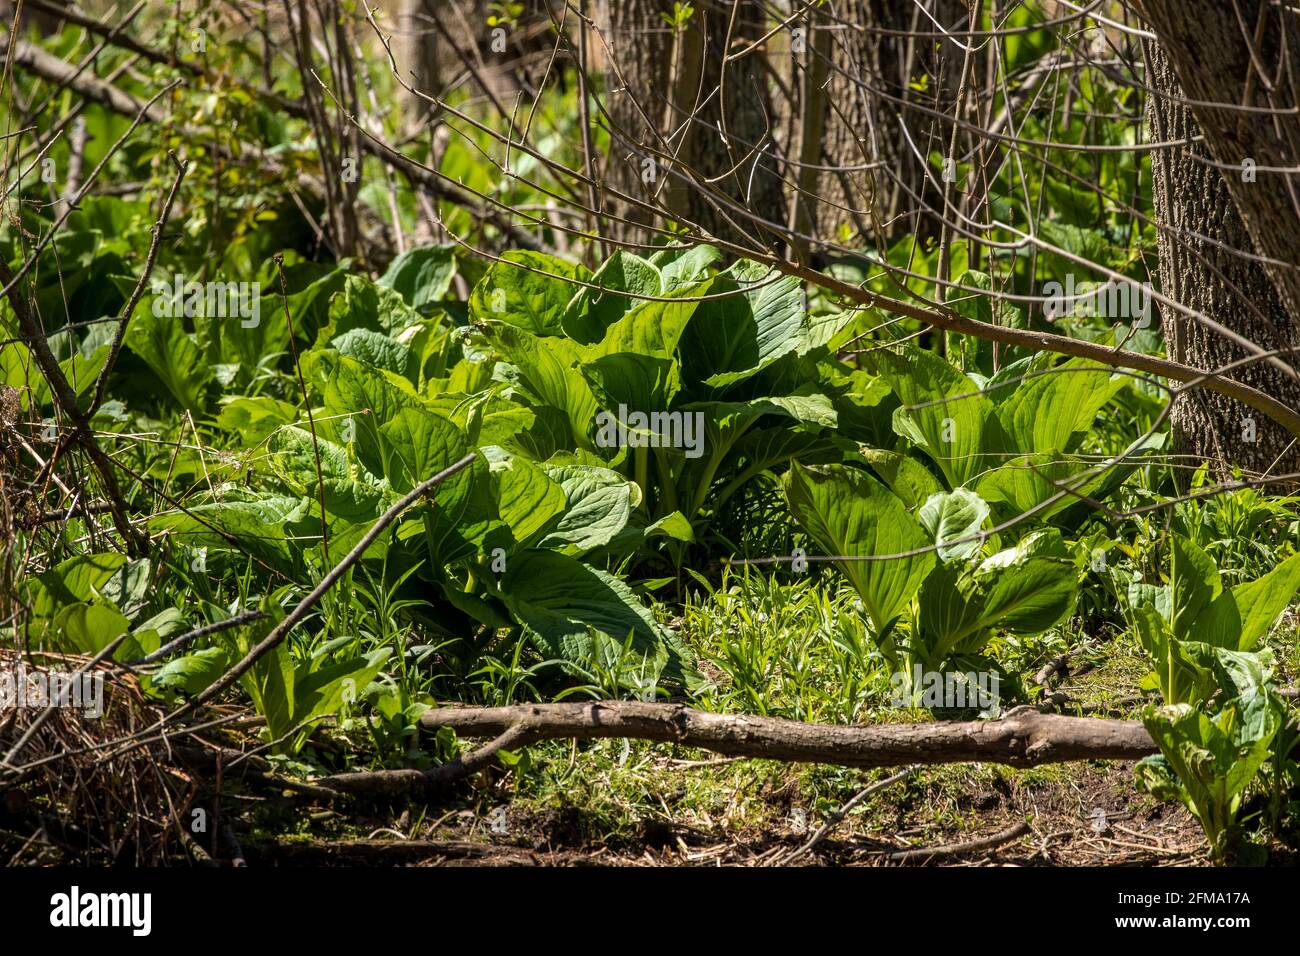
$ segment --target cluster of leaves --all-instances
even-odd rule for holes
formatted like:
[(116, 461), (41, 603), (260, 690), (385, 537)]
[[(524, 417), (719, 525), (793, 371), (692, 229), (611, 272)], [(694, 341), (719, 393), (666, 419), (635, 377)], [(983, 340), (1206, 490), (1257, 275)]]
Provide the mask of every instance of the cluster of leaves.
[(881, 646), (909, 675), (915, 667), (939, 671), (951, 664), (991, 666), (990, 660), (974, 660), (997, 630), (1010, 635), (1035, 635), (1062, 621), (1074, 606), (1077, 578), (1075, 558), (1061, 531), (1075, 531), (1089, 518), (1078, 497), (1103, 498), (1117, 490), (1143, 454), (1159, 445), (1149, 439), (1128, 448), (1122, 465), (1100, 468), (1075, 454), (1098, 412), (1125, 386), (1126, 380), (1095, 364), (1075, 360), (1053, 367), (1049, 356), (1013, 360), (991, 378), (963, 372), (929, 351), (904, 345), (893, 352), (875, 352), (867, 360), (898, 400), (891, 419), (897, 440), (891, 448), (862, 448), (856, 462), (790, 470), (784, 485), (792, 513), (825, 555), (834, 557), (860, 595)]
[(1143, 761), (1138, 767), (1139, 781), (1158, 796), (1179, 798), (1203, 826), (1214, 857), (1221, 860), (1238, 845), (1238, 816), (1245, 796), (1271, 756), (1276, 778), (1285, 771), (1295, 736), (1285, 729), (1285, 706), (1272, 685), (1273, 655), (1257, 646), (1300, 588), (1300, 554), (1295, 554), (1258, 579), (1225, 588), (1214, 560), (1189, 538), (1172, 535), (1167, 583), (1156, 585), (1128, 579), (1125, 608), (1135, 635), (1156, 666), (1147, 683), (1158, 687), (1164, 704), (1151, 704), (1143, 711), (1143, 721), (1162, 753)]
[[(851, 364), (839, 352), (874, 316), (806, 297), (801, 283), (744, 260), (726, 266), (712, 247), (665, 248), (645, 258), (620, 250), (595, 271), (539, 252), (510, 252), (486, 270), (447, 246), (411, 249), (374, 282), (349, 270), (349, 263), (264, 262), (239, 313), (145, 296), (129, 322), (127, 369), (151, 375), (161, 388), (143, 388), (163, 416), (169, 406), (206, 423), (220, 452), (182, 446), (149, 462), (145, 475), (195, 483), (184, 503), (149, 518), (186, 562), (223, 574), (246, 563), (290, 581), (314, 581), (396, 501), (423, 480), (471, 454), (474, 462), (397, 520), (363, 557), (363, 567), (394, 592), (407, 619), (447, 642), (467, 673), (493, 633), (520, 633), (578, 677), (619, 660), (612, 686), (694, 685), (691, 654), (627, 582), (641, 576), (643, 592), (680, 580), (681, 569), (740, 551), (718, 516), (755, 485), (781, 488), (790, 514), (826, 556), (835, 556), (860, 595), (874, 640), (893, 667), (937, 669), (978, 658), (993, 634), (1034, 635), (1057, 624), (1074, 606), (1075, 563), (1064, 536), (1088, 516), (1078, 499), (1112, 494), (1132, 467), (1098, 468), (1076, 452), (1098, 413), (1128, 382), (1099, 365), (1015, 356), (993, 377), (962, 371), (929, 351), (903, 344)], [(601, 414), (630, 411), (687, 423), (673, 441), (601, 441)], [(225, 659), (214, 655), (178, 668), (190, 692)], [(80, 361), (101, 361), (104, 347), (85, 336)], [(22, 347), (9, 351), (15, 379), (31, 365)], [(473, 282), (467, 302), (453, 298), (456, 277)], [(107, 277), (124, 298), (128, 285), (114, 267)]]
[[(362, 644), (352, 636), (277, 648), (241, 680), (281, 751), (299, 750), (316, 722), (365, 695), (373, 705), (372, 733), (399, 744), (430, 697), (389, 676), (393, 664), (500, 673), (510, 689), (528, 685), (538, 670), (518, 668), (520, 644), (601, 694), (702, 687), (691, 652), (644, 596), (659, 590), (718, 557), (773, 558), (738, 545), (724, 515), (762, 489), (778, 490), (780, 508), (766, 520), (798, 526), (815, 558), (831, 561), (858, 594), (862, 625), (845, 660), (881, 659), (892, 672), (997, 669), (996, 641), (1035, 638), (1069, 618), (1089, 554), (1118, 531), (1099, 531), (1090, 503), (1133, 491), (1127, 481), (1162, 447), (1159, 434), (1106, 447), (1094, 427), (1100, 412), (1128, 401), (1130, 379), (1088, 362), (1009, 354), (995, 372), (966, 371), (927, 349), (900, 343), (849, 360), (845, 345), (873, 327), (871, 313), (842, 309), (752, 262), (725, 264), (711, 247), (665, 248), (646, 258), (620, 251), (595, 270), (536, 252), (510, 252), (486, 269), (448, 247), (420, 247), (401, 256), (374, 282), (345, 263), (264, 262), (255, 273), (257, 297), (239, 314), (168, 308), (146, 295), (130, 320), (123, 371), (95, 424), (116, 431), (146, 422), (176, 438), (163, 454), (142, 454), (142, 482), (189, 482), (189, 492), (148, 520), (171, 544), (171, 566), (239, 582), (241, 598), (226, 608), (204, 606), (207, 619), (258, 605), (267, 615), (171, 660), (147, 682), (160, 695), (199, 693), (274, 625), (295, 584), (313, 583), (399, 499), (428, 477), (471, 455), (473, 463), (397, 519), (358, 565), (402, 619), (437, 642), (412, 648), (405, 633)], [(1164, 756), (1142, 764), (1142, 779), (1156, 792), (1181, 798), (1203, 823), (1217, 855), (1234, 843), (1241, 802), (1261, 772), (1286, 773), (1284, 713), (1269, 683), (1270, 657), (1254, 648), (1300, 585), (1298, 559), (1230, 589), (1194, 540), (1175, 536), (1169, 584), (1160, 588), (1114, 573), (1128, 625), (1152, 658), (1165, 704), (1143, 715)], [(28, 582), (26, 636), (37, 645), (94, 654), (118, 638), (118, 660), (144, 657), (188, 627), (182, 609), (149, 599), (168, 566), (97, 553), (75, 555)], [(63, 294), (109, 285), (108, 306), (126, 299), (130, 265), (104, 255), (114, 223), (138, 232), (144, 219), (119, 200), (93, 200), (71, 218)], [(700, 423), (698, 441), (602, 440), (601, 413), (622, 410)], [(53, 338), (65, 370), (84, 397), (103, 363), (113, 326), (104, 323)], [(1193, 537), (1246, 548), (1239, 530), (1274, 516), (1271, 502), (1180, 515)], [(0, 371), (35, 416), (51, 407), (23, 344), (0, 352)], [(186, 422), (200, 422), (209, 444), (178, 441)], [(859, 708), (866, 685), (851, 679), (843, 707)]]
[(328, 275), (289, 299), (289, 310), (308, 318), (314, 290), (329, 282), (339, 286), (311, 321), (302, 321), (314, 343), (297, 357), (311, 408), (266, 395), (225, 395), (215, 423), (248, 451), (260, 449), (247, 484), (224, 483), (180, 512), (157, 515), (152, 525), (192, 548), (228, 549), (233, 538), (252, 556), (286, 575), (299, 576), (323, 565), (324, 547), (337, 556), (352, 548), (379, 516), (422, 481), (472, 454), (473, 465), (440, 484), (427, 503), (407, 510), (362, 558), (393, 581), (400, 580), (412, 614), (435, 633), (462, 638), (477, 628), (523, 628), (548, 655), (575, 665), (592, 660), (601, 642), (630, 642), (644, 656), (655, 658), (666, 677), (681, 682), (690, 678), (689, 657), (624, 582), (589, 557), (600, 550), (627, 551), (647, 535), (630, 521), (642, 498), (637, 486), (607, 466), (573, 455), (537, 454), (552, 441), (546, 422), (493, 381), (493, 365), (474, 352), (455, 320), (455, 303), (441, 304), (456, 268), (449, 249), (427, 247), (400, 257), (377, 283), (354, 275)]

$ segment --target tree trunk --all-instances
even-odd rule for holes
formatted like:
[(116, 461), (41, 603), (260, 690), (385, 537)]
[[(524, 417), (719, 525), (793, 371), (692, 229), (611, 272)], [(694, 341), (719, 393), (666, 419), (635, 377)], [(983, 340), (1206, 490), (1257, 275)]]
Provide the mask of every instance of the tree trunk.
[[(402, 80), (416, 91), (431, 96), (440, 95), (442, 78), (440, 65), (445, 56), (441, 48), (446, 45), (436, 30), (437, 19), (436, 0), (401, 0), (395, 53)], [(403, 136), (410, 137), (418, 135), (427, 124), (433, 103), (402, 88), (399, 92)]]
[[(40, 37), (47, 37), (57, 31), (60, 21), (58, 17), (42, 10), (36, 10), (25, 4), (15, 38), (20, 38), (33, 27)], [(3, 28), (7, 33), (13, 28), (17, 5), (16, 0), (0, 0), (0, 23), (4, 24)]]
[[(1152, 153), (1153, 195), (1159, 231), (1160, 282), (1163, 294), (1268, 350), (1300, 347), (1300, 289), (1293, 289), (1300, 252), (1300, 225), (1291, 202), (1285, 174), (1258, 172), (1256, 183), (1239, 170), (1219, 170), (1211, 162), (1239, 164), (1250, 155), (1242, 141), (1246, 139), (1259, 165), (1294, 165), (1299, 152), (1289, 152), (1282, 139), (1241, 132), (1248, 127), (1274, 128), (1262, 114), (1236, 114), (1181, 102), (1186, 98), (1238, 104), (1258, 99), (1245, 89), (1252, 67), (1247, 53), (1229, 3), (1179, 1), (1175, 4), (1148, 2), (1142, 5), (1156, 27), (1159, 43), (1147, 45), (1150, 134), (1155, 141), (1186, 140), (1204, 134), (1205, 142), (1160, 149)], [(1234, 401), (1198, 387), (1179, 398), (1172, 413), (1174, 452), (1213, 463), (1218, 477), (1237, 465), (1250, 475), (1300, 472), (1300, 448), (1285, 430)], [(1248, 351), (1192, 318), (1163, 307), (1162, 324), (1169, 358), (1209, 371), (1244, 358)], [(1268, 362), (1255, 362), (1228, 374), (1300, 409), (1300, 381)], [(1255, 255), (1289, 256), (1274, 266), (1261, 265)], [(1295, 116), (1279, 117), (1278, 128), (1295, 125)], [(1300, 367), (1294, 355), (1282, 355), (1281, 362)], [(1225, 128), (1223, 117), (1231, 117), (1233, 129)], [(1233, 24), (1218, 23), (1224, 13)], [(1188, 63), (1192, 54), (1206, 59)]]
[[(924, 201), (938, 210), (943, 208), (943, 194), (936, 186), (938, 171), (927, 178), (926, 167), (932, 152), (948, 153), (951, 124), (911, 106), (946, 112), (954, 111), (962, 53), (955, 43), (930, 36), (896, 36), (892, 30), (934, 35), (936, 21), (952, 31), (966, 30), (968, 13), (961, 0), (924, 0), (928, 18), (917, 5), (886, 0), (836, 0), (817, 13), (801, 72), (800, 191), (792, 224), (799, 231), (828, 242), (874, 237), (887, 242), (906, 230), (915, 233), (930, 217), (911, 215)], [(840, 235), (846, 225), (853, 235)]]
[[(608, 51), (604, 108), (612, 131), (604, 176), (614, 188), (644, 201), (665, 206), (674, 218), (723, 239), (769, 246), (771, 233), (762, 223), (784, 224), (782, 189), (773, 158), (772, 113), (764, 46), (758, 45), (724, 65), (724, 54), (738, 52), (763, 36), (766, 26), (762, 5), (752, 0), (703, 5), (676, 31), (663, 18), (674, 10), (671, 0), (604, 0), (599, 20)], [(607, 196), (604, 211), (615, 218), (605, 227), (610, 235), (632, 241), (645, 241), (652, 235), (643, 228), (655, 218), (645, 210)]]

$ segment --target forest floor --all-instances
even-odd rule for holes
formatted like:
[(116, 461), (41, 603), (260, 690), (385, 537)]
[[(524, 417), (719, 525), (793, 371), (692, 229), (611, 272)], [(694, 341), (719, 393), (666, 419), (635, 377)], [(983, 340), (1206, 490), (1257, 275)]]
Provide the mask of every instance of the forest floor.
[[(921, 767), (863, 798), (810, 847), (810, 841), (863, 789), (900, 773), (734, 758), (669, 745), (612, 739), (580, 742), (555, 741), (534, 745), (509, 771), (497, 768), (479, 774), (454, 802), (426, 808), (395, 805), (389, 815), (322, 810), (296, 823), (280, 819), (250, 833), (244, 849), (250, 865), (729, 866), (811, 865), (874, 866), (1188, 866), (1208, 862), (1202, 829), (1180, 804), (1158, 800), (1136, 787), (1133, 762), (1109, 761), (1059, 764), (1023, 769), (984, 763)], [(1147, 665), (1127, 640), (1100, 645), (1094, 658), (1077, 658), (1054, 686), (1077, 708), (1109, 717), (1136, 718), (1141, 705), (1138, 683)], [(1293, 671), (1295, 650), (1279, 641), (1283, 672)], [(1295, 851), (1274, 844), (1272, 863), (1294, 862)], [(921, 712), (890, 711), (872, 719), (925, 719)]]
[[(261, 837), (243, 846), (250, 865), (739, 866), (791, 865), (1138, 866), (1204, 864), (1204, 839), (1195, 821), (1179, 805), (1158, 802), (1134, 789), (1132, 763), (1085, 764), (1025, 771), (984, 765), (925, 768), (867, 798), (810, 850), (791, 858), (823, 825), (796, 812), (806, 771), (763, 761), (748, 761), (748, 768), (701, 754), (698, 760), (673, 759), (633, 746), (635, 771), (654, 781), (641, 807), (622, 806), (622, 819), (611, 820), (610, 791), (562, 806), (519, 797), (501, 812), (468, 802), (430, 818), (405, 810), (395, 818), (352, 819), (323, 810), (296, 836)], [(713, 783), (717, 804), (710, 813), (699, 804), (685, 813), (673, 806), (699, 787), (701, 774), (717, 777), (729, 771), (758, 787), (730, 789)], [(901, 851), (945, 849), (1015, 832), (1019, 823), (1023, 831), (997, 845), (930, 857), (890, 858)]]

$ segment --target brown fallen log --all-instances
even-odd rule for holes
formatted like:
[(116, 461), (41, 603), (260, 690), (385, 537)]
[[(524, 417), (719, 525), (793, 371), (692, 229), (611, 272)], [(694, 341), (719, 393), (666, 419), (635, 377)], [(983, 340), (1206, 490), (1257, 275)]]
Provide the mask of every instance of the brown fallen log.
[(495, 708), (446, 707), (428, 711), (421, 719), (422, 729), (432, 732), (447, 727), (466, 737), (495, 737), (490, 743), (432, 771), (400, 770), (340, 774), (316, 780), (316, 785), (355, 794), (392, 796), (438, 789), (491, 762), (497, 752), (551, 739), (631, 738), (667, 742), (732, 756), (868, 768), (966, 762), (989, 762), (1024, 767), (1047, 763), (1095, 759), (1138, 759), (1158, 752), (1141, 722), (1045, 714), (1030, 706), (1015, 708), (998, 720), (880, 725), (820, 725), (773, 718), (697, 711), (680, 704), (607, 701), (603, 702), (518, 705)]
[(499, 708), (441, 708), (427, 711), (420, 722), (427, 732), (449, 726), (463, 736), (494, 737), (516, 727), (524, 744), (547, 739), (618, 737), (670, 742), (728, 755), (798, 762), (817, 762), (867, 768), (961, 762), (992, 762), (1021, 766), (1089, 759), (1138, 759), (1158, 751), (1141, 722), (1072, 717), (1041, 713), (1034, 707), (1017, 707), (998, 720), (880, 725), (821, 725), (774, 718), (697, 711), (680, 704), (609, 701), (602, 702), (519, 705)]

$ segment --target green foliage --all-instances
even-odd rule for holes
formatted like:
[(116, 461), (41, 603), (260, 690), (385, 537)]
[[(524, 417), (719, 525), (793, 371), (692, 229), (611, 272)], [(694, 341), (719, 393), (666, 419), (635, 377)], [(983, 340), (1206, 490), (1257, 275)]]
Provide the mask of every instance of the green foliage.
[(1133, 581), (1128, 584), (1125, 611), (1134, 634), (1155, 663), (1154, 682), (1167, 704), (1203, 702), (1216, 685), (1212, 665), (1217, 651), (1245, 652), (1254, 649), (1300, 589), (1300, 555), (1293, 555), (1260, 578), (1224, 589), (1218, 567), (1207, 553), (1185, 536), (1172, 535), (1169, 542), (1169, 572), (1167, 584), (1156, 586)]
[(843, 559), (838, 564), (858, 592), (877, 635), (886, 635), (903, 609), (911, 602), (936, 561), (931, 548), (932, 538), (896, 496), (862, 470), (840, 465), (811, 470), (795, 466), (787, 477), (786, 490), (792, 514), (826, 553)]
[(914, 654), (928, 669), (941, 670), (940, 665), (954, 655), (972, 655), (982, 650), (995, 628), (1013, 635), (1034, 635), (1050, 629), (1068, 615), (1074, 604), (1076, 589), (1074, 566), (1058, 532), (1048, 529), (1027, 536), (1014, 546), (965, 565), (947, 564), (936, 567), (921, 589)]
[[(831, 431), (837, 424), (836, 400), (819, 380), (821, 372), (812, 355), (820, 350), (797, 283), (748, 262), (717, 272), (715, 251), (665, 249), (648, 260), (620, 250), (591, 276), (539, 254), (514, 253), (494, 265), (475, 288), (469, 303), (475, 337), (502, 361), (497, 375), (511, 386), (502, 397), (521, 404), (548, 427), (543, 450), (552, 456), (580, 455), (635, 482), (639, 493), (637, 522), (648, 530), (639, 543), (629, 537), (625, 543), (654, 555), (653, 539), (666, 540), (675, 565), (686, 542), (707, 540), (710, 518), (749, 483), (798, 459), (835, 458), (842, 452)], [(620, 409), (650, 416), (679, 416), (678, 441), (661, 445), (658, 432), (633, 429), (626, 445), (605, 441), (600, 414), (620, 415)], [(672, 528), (670, 536), (649, 533)], [(702, 434), (689, 431), (702, 422)]]
[[(931, 495), (919, 511), (920, 521), (912, 517), (903, 501), (861, 469), (841, 465), (807, 470), (795, 465), (785, 485), (792, 514), (857, 589), (883, 652), (910, 674), (914, 663), (928, 670), (940, 670), (955, 658), (979, 653), (997, 628), (1011, 634), (1033, 635), (1049, 629), (1067, 615), (1073, 606), (1076, 584), (1074, 565), (1058, 532), (1047, 529), (1027, 535), (1014, 547), (985, 555), (981, 527), (989, 511), (979, 497), (967, 491)], [(895, 651), (893, 631), (901, 614), (915, 603), (914, 623), (904, 656)], [(948, 543), (967, 538), (961, 546)]]
[(1146, 707), (1141, 719), (1162, 753), (1144, 760), (1137, 766), (1138, 783), (1158, 796), (1180, 800), (1203, 826), (1215, 862), (1223, 862), (1238, 845), (1238, 817), (1244, 797), (1270, 755), (1270, 749), (1285, 721), (1285, 710), (1271, 685), (1272, 666), (1269, 656), (1214, 647), (1203, 659), (1215, 679), (1220, 698), (1216, 712), (1208, 713), (1200, 706), (1184, 702)]

